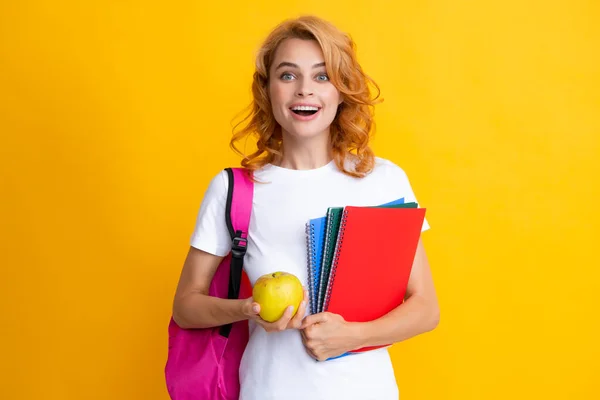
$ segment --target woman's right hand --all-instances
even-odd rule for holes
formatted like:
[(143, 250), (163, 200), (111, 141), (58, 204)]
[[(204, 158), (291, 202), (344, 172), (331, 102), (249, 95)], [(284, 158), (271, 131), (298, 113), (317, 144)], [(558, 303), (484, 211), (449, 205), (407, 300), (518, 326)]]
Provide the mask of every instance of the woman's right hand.
[(294, 306), (289, 306), (285, 311), (283, 315), (279, 320), (272, 322), (268, 322), (262, 319), (259, 314), (260, 312), (260, 305), (254, 301), (252, 297), (245, 300), (242, 306), (242, 310), (249, 320), (253, 320), (263, 327), (268, 332), (283, 331), (287, 329), (299, 329), (305, 316), (306, 306), (308, 302), (308, 291), (304, 288), (304, 297), (298, 308), (297, 312), (292, 318)]

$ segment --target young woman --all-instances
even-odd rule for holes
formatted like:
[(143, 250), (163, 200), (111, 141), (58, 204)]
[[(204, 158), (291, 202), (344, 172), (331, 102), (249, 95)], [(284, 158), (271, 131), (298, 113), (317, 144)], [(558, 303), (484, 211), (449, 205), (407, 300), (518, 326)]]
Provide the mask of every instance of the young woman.
[[(402, 169), (390, 161), (375, 157), (369, 146), (374, 100), (369, 85), (377, 87), (364, 73), (357, 61), (352, 40), (329, 23), (315, 17), (303, 17), (283, 22), (268, 36), (258, 55), (253, 84), (253, 106), (244, 129), (234, 135), (232, 145), (249, 135), (257, 135), (258, 151), (244, 158), (242, 165), (252, 171), (256, 181), (247, 251), (244, 267), (252, 284), (263, 274), (281, 270), (293, 273), (308, 287), (305, 224), (308, 219), (322, 216), (327, 207), (334, 205), (374, 206), (404, 197), (406, 202), (417, 201), (407, 177)], [(356, 399), (397, 400), (399, 395), (390, 358), (386, 348), (323, 362), (316, 362), (365, 346), (381, 345), (405, 340), (434, 328), (439, 320), (438, 304), (423, 244), (419, 243), (404, 303), (380, 319), (364, 323), (347, 322), (341, 316), (325, 312), (311, 315), (307, 312), (308, 294), (293, 319), (290, 308), (279, 321), (267, 323), (258, 316), (261, 307), (251, 299), (229, 300), (207, 296), (209, 285), (218, 265), (231, 249), (231, 240), (224, 220), (227, 191), (227, 175), (223, 172), (214, 177), (205, 194), (175, 297), (173, 314), (176, 322), (183, 328), (214, 327), (245, 319), (249, 320), (250, 338), (240, 365), (241, 400), (300, 399)], [(429, 227), (425, 220), (423, 231)]]

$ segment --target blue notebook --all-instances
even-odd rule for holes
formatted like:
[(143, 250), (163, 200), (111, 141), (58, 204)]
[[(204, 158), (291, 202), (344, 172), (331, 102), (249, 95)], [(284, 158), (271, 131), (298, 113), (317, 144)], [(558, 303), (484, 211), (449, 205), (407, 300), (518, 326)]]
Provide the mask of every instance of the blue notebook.
[(317, 311), (317, 296), (319, 284), (319, 280), (323, 254), (324, 242), (325, 238), (326, 218), (322, 216), (322, 218), (311, 219), (306, 226), (308, 258), (308, 275), (309, 287), (310, 313), (314, 315)]

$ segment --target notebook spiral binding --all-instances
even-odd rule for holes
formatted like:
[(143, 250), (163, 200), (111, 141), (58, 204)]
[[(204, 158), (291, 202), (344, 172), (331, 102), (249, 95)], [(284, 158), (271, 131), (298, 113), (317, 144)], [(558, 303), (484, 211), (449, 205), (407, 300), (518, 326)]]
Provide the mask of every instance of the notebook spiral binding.
[(332, 232), (333, 228), (330, 219), (332, 218), (330, 210), (328, 211), (327, 218), (325, 238), (325, 241), (323, 249), (322, 265), (320, 278), (318, 286), (318, 292), (316, 308), (316, 312), (320, 312), (324, 311), (324, 299), (326, 291), (326, 286), (328, 279), (326, 271), (324, 267), (328, 263), (329, 259), (329, 244), (332, 236)]
[(314, 292), (315, 272), (317, 260), (315, 247), (316, 249), (314, 226), (310, 222), (307, 223), (305, 228), (307, 244), (307, 261), (310, 301), (311, 313), (315, 313), (316, 307), (316, 297)]
[(343, 210), (342, 216), (339, 229), (336, 243), (333, 258), (331, 265), (331, 270), (329, 276), (323, 307), (323, 311), (326, 311), (328, 307), (334, 282), (340, 254), (342, 246), (344, 234), (345, 233), (347, 216), (347, 211)]

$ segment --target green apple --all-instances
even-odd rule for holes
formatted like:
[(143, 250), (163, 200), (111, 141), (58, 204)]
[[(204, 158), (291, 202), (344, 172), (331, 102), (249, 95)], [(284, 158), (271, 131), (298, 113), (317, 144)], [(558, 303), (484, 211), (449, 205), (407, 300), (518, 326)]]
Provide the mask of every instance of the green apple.
[(302, 284), (296, 276), (290, 273), (278, 271), (261, 276), (255, 283), (253, 287), (253, 300), (260, 305), (260, 310), (259, 314), (264, 321), (273, 322), (279, 320), (283, 315), (288, 306), (294, 306), (293, 315), (295, 315), (304, 296)]

